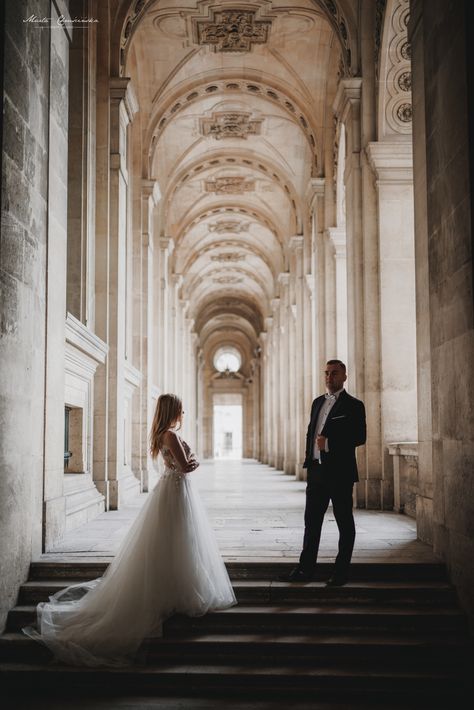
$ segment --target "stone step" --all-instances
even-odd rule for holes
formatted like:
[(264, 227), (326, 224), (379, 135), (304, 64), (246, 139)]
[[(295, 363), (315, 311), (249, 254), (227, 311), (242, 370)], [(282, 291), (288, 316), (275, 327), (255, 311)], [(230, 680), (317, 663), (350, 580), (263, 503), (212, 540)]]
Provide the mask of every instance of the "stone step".
[[(325, 605), (315, 606), (310, 604), (302, 606), (253, 606), (239, 605), (226, 610), (210, 613), (202, 617), (194, 618), (178, 615), (172, 617), (165, 623), (166, 633), (177, 633), (194, 629), (209, 631), (234, 630), (238, 632), (259, 630), (263, 628), (273, 630), (306, 628), (312, 631), (325, 628), (352, 629), (362, 629), (371, 628), (388, 629), (399, 628), (405, 631), (430, 630), (437, 634), (447, 631), (457, 630), (461, 633), (466, 631), (465, 616), (456, 608), (444, 607), (400, 606), (378, 605)], [(7, 631), (15, 631), (36, 622), (36, 607), (32, 605), (22, 606), (18, 605), (8, 613)]]
[(351, 664), (341, 667), (308, 664), (296, 666), (281, 664), (268, 665), (261, 663), (252, 667), (232, 664), (169, 665), (139, 666), (116, 669), (94, 669), (74, 668), (52, 664), (34, 666), (26, 664), (2, 663), (0, 667), (0, 680), (3, 692), (29, 684), (37, 693), (53, 689), (59, 692), (76, 688), (80, 691), (108, 688), (113, 693), (134, 692), (141, 695), (153, 693), (182, 693), (185, 687), (187, 695), (211, 694), (229, 694), (239, 696), (250, 694), (253, 699), (263, 694), (267, 697), (286, 695), (293, 697), (303, 697), (309, 693), (317, 693), (318, 700), (327, 697), (351, 700), (362, 697), (373, 699), (419, 697), (424, 700), (445, 697), (451, 708), (467, 692), (462, 672), (452, 669), (438, 670), (434, 674), (428, 670), (371, 669), (365, 664)]
[[(399, 581), (403, 582), (416, 581), (447, 581), (445, 566), (440, 563), (407, 563), (389, 562), (371, 563), (354, 561), (351, 565), (350, 572), (351, 581)], [(50, 560), (42, 560), (31, 563), (29, 580), (65, 579), (70, 581), (86, 579), (93, 579), (102, 576), (110, 561), (102, 559), (98, 561), (71, 559), (67, 560), (61, 559), (65, 555), (58, 555), (58, 559)], [(295, 566), (294, 562), (242, 560), (238, 561), (225, 561), (231, 580), (249, 580), (272, 581), (277, 580), (280, 575), (287, 573)], [(317, 581), (324, 581), (333, 573), (333, 563), (323, 563), (318, 564), (315, 577)]]
[[(454, 588), (445, 582), (363, 582), (351, 582), (343, 587), (333, 588), (327, 587), (321, 582), (314, 582), (307, 584), (294, 584), (266, 581), (235, 580), (233, 584), (237, 599), (240, 603), (325, 603), (348, 602), (360, 604), (374, 603), (389, 604), (393, 603), (404, 604), (420, 603), (439, 606), (456, 604), (456, 596)], [(20, 605), (29, 605), (48, 600), (50, 596), (65, 588), (69, 582), (76, 583), (83, 580), (52, 579), (29, 581), (21, 586), (18, 600)]]
[(416, 632), (421, 630), (438, 634), (448, 631), (467, 633), (465, 617), (461, 611), (456, 608), (443, 608), (415, 606), (351, 605), (333, 605), (316, 606), (311, 605), (287, 607), (277, 606), (251, 606), (239, 605), (226, 610), (210, 613), (204, 616), (191, 618), (183, 615), (175, 615), (165, 622), (164, 626), (166, 635), (177, 634), (191, 630), (211, 632), (234, 630), (239, 633), (257, 631), (264, 629), (279, 632), (283, 629), (288, 630), (305, 630), (313, 632), (324, 629), (346, 629), (351, 631), (363, 629), (391, 630), (396, 629), (406, 632)]
[[(297, 634), (260, 633), (238, 634), (188, 634), (177, 637), (151, 638), (145, 641), (139, 657), (147, 663), (166, 662), (207, 663), (218, 664), (233, 661), (245, 665), (264, 661), (283, 662), (289, 665), (298, 664), (305, 661), (332, 663), (371, 661), (379, 666), (387, 664), (391, 667), (428, 667), (434, 672), (436, 666), (443, 667), (463, 665), (473, 658), (473, 640), (446, 633), (442, 639), (428, 635), (385, 634), (368, 632), (351, 634), (334, 632), (329, 633)], [(38, 643), (21, 633), (7, 633), (0, 637), (0, 662), (43, 663), (52, 659), (52, 654), (43, 644)]]

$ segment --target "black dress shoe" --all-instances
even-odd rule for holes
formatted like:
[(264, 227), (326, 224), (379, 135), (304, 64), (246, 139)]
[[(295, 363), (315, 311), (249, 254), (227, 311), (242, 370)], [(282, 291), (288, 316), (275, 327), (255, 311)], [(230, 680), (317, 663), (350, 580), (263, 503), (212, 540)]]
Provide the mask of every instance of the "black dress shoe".
[(334, 574), (326, 581), (326, 586), (333, 587), (342, 586), (346, 584), (348, 580), (347, 576), (340, 575)]
[(279, 581), (286, 582), (308, 582), (312, 581), (313, 577), (313, 573), (304, 571), (297, 567), (289, 573), (282, 575), (278, 577)]

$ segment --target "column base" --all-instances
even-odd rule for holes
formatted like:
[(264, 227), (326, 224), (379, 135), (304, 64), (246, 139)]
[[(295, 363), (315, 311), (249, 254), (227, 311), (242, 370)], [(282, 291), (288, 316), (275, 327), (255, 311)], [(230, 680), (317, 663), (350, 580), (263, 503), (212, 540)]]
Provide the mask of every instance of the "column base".
[(94, 483), (90, 474), (83, 473), (81, 474), (65, 474), (64, 488), (65, 492), (66, 522), (66, 531), (72, 530), (82, 524), (90, 521), (105, 511), (105, 498), (98, 490)]
[(66, 527), (66, 500), (64, 495), (59, 497), (47, 500), (44, 503), (45, 549), (46, 552), (60, 540), (64, 534)]
[(433, 499), (426, 497), (417, 495), (416, 500), (416, 515), (417, 533), (420, 540), (431, 545), (433, 544)]
[(131, 473), (116, 480), (109, 481), (109, 510), (117, 510), (127, 502), (137, 496), (140, 492), (140, 483), (133, 473)]

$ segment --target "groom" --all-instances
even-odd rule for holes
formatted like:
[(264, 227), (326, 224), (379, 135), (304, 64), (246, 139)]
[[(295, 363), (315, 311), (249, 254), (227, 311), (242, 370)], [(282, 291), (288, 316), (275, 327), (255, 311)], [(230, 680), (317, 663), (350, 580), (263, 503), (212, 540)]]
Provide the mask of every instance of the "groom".
[(329, 360), (326, 365), (325, 374), (327, 394), (319, 396), (313, 401), (306, 442), (306, 452), (304, 466), (307, 470), (307, 479), (304, 540), (299, 565), (287, 576), (285, 581), (296, 582), (306, 582), (312, 580), (316, 563), (324, 515), (331, 499), (335, 518), (339, 531), (339, 549), (333, 574), (327, 582), (327, 586), (340, 586), (346, 584), (355, 538), (355, 528), (352, 510), (352, 497), (353, 483), (359, 481), (355, 453), (355, 448), (366, 442), (366, 425), (364, 404), (347, 393), (343, 386), (347, 378), (345, 364), (339, 360)]

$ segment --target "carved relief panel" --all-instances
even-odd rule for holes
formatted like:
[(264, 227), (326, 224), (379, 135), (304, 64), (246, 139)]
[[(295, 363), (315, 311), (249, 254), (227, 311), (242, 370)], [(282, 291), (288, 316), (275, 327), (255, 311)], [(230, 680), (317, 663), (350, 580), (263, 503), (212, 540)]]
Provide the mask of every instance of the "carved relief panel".
[(379, 139), (385, 137), (396, 134), (410, 134), (412, 129), (411, 64), (411, 48), (408, 40), (407, 29), (409, 18), (409, 0), (388, 0), (385, 10), (380, 58), (379, 81)]
[(231, 9), (220, 11), (211, 9), (211, 19), (194, 19), (194, 38), (197, 44), (210, 46), (216, 52), (249, 52), (254, 44), (262, 44), (267, 42), (271, 25), (270, 21), (255, 20), (255, 11), (246, 11), (239, 9)]
[(239, 138), (246, 139), (248, 135), (256, 135), (260, 133), (262, 119), (252, 119), (250, 113), (235, 111), (216, 112), (210, 118), (201, 118), (200, 125), (201, 134), (205, 136), (211, 136), (219, 140), (225, 138)]
[(255, 190), (255, 180), (247, 179), (242, 176), (230, 176), (228, 177), (218, 177), (213, 180), (206, 180), (205, 185), (205, 190), (208, 192), (213, 192), (217, 194), (244, 194), (242, 193)]

